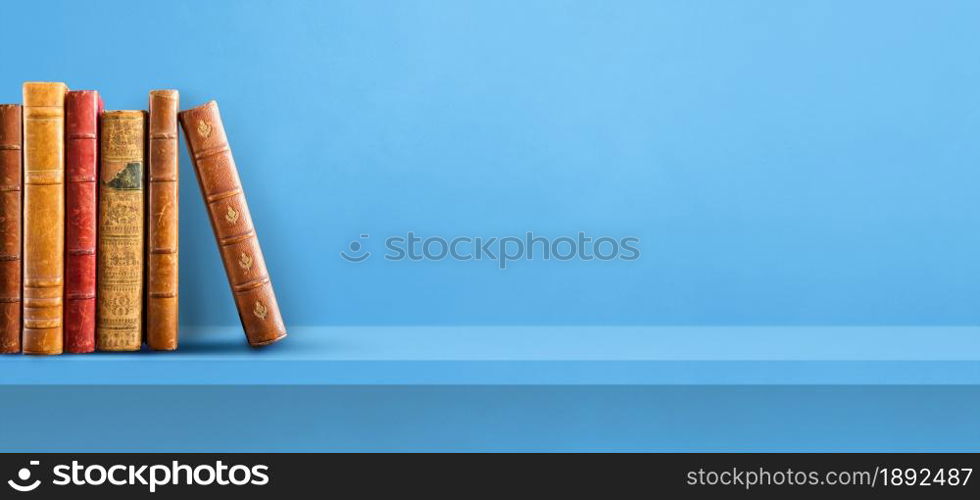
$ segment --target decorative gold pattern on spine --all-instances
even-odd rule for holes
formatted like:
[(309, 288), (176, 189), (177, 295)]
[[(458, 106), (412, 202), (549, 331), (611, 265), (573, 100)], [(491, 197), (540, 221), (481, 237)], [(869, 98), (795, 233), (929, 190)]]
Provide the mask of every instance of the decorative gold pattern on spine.
[(142, 338), (144, 192), (143, 188), (144, 166), (145, 116), (144, 111), (109, 111), (102, 114), (101, 125), (102, 131), (100, 181), (100, 201), (98, 239), (98, 278), (96, 348), (105, 351), (132, 351), (140, 349)]
[(207, 120), (203, 120), (199, 122), (197, 129), (198, 133), (204, 138), (208, 138), (210, 136), (212, 128), (211, 124)]
[(252, 258), (247, 254), (243, 252), (240, 256), (238, 261), (241, 268), (247, 271), (251, 268), (252, 262)]

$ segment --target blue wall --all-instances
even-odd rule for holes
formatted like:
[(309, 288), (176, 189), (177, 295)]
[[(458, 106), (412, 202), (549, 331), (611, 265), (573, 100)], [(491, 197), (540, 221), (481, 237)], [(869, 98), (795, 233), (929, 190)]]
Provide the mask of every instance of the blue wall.
[[(968, 324), (980, 322), (980, 57), (977, 50), (980, 3), (965, 1), (619, 1), (613, 2), (420, 0), (327, 2), (22, 2), (4, 5), (0, 102), (17, 102), (22, 80), (64, 80), (74, 88), (99, 88), (111, 109), (144, 107), (149, 88), (178, 87), (187, 106), (218, 99), (288, 324)], [(383, 237), (411, 232), (426, 236), (576, 235), (637, 236), (642, 254), (637, 262), (519, 261), (501, 271), (494, 262), (391, 262), (381, 258)], [(236, 324), (237, 320), (186, 154), (182, 157), (182, 320), (189, 324)], [(363, 232), (372, 258), (361, 264), (346, 263), (338, 254)]]

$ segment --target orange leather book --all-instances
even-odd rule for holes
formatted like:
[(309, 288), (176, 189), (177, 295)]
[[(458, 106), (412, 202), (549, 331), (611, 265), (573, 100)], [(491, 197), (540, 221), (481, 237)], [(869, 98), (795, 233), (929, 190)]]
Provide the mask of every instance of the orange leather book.
[(21, 349), (20, 337), (21, 333), (21, 216), (22, 120), (21, 105), (3, 103), (0, 107), (0, 353), (18, 353)]
[(23, 219), (23, 352), (30, 354), (61, 354), (63, 347), (63, 290), (65, 193), (64, 188), (65, 145), (64, 140), (64, 100), (68, 89), (64, 83), (28, 82), (23, 85), (24, 180)]
[(155, 90), (150, 92), (149, 101), (148, 200), (148, 223), (146, 338), (149, 348), (157, 350), (175, 350), (178, 344), (178, 207), (178, 131), (177, 120), (179, 93), (175, 90)]
[(204, 105), (181, 112), (179, 116), (196, 174), (209, 214), (211, 223), (245, 334), (250, 345), (261, 346), (273, 343), (285, 337), (286, 331), (245, 198), (235, 162), (224, 129), (217, 103), (212, 101)]
[(97, 298), (96, 349), (104, 351), (134, 351), (140, 349), (142, 341), (144, 190), (145, 111), (106, 111), (101, 116), (100, 166), (99, 179), (100, 192), (97, 261)]

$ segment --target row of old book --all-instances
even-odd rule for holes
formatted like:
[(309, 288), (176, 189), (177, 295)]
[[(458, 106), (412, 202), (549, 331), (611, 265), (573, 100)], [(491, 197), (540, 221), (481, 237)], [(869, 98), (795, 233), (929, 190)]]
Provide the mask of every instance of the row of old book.
[(95, 351), (138, 351), (145, 343), (150, 349), (169, 351), (178, 347), (178, 203), (179, 199), (178, 128), (181, 124), (247, 340), (253, 346), (267, 345), (285, 337), (286, 333), (217, 106), (214, 101), (179, 113), (179, 93), (175, 90), (151, 90), (148, 110), (105, 111), (99, 92), (90, 90), (70, 91), (63, 82), (30, 82), (23, 84), (23, 104), (0, 104), (0, 352), (35, 354), (85, 353)]

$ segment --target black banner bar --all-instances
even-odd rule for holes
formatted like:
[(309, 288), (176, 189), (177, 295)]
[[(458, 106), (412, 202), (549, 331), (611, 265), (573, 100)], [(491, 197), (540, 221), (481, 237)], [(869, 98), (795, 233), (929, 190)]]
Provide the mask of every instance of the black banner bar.
[(510, 454), (460, 455), (437, 454), (168, 454), (0, 454), (0, 498), (58, 498), (81, 492), (91, 492), (102, 498), (178, 498), (191, 492), (248, 498), (282, 494), (281, 498), (318, 497), (325, 492), (353, 492), (354, 497), (381, 495), (504, 495), (569, 492), (619, 498), (615, 492), (633, 491), (631, 496), (694, 495), (716, 498), (781, 496), (803, 491), (850, 495), (913, 494), (927, 498), (980, 498), (980, 460), (976, 454), (604, 454)]

